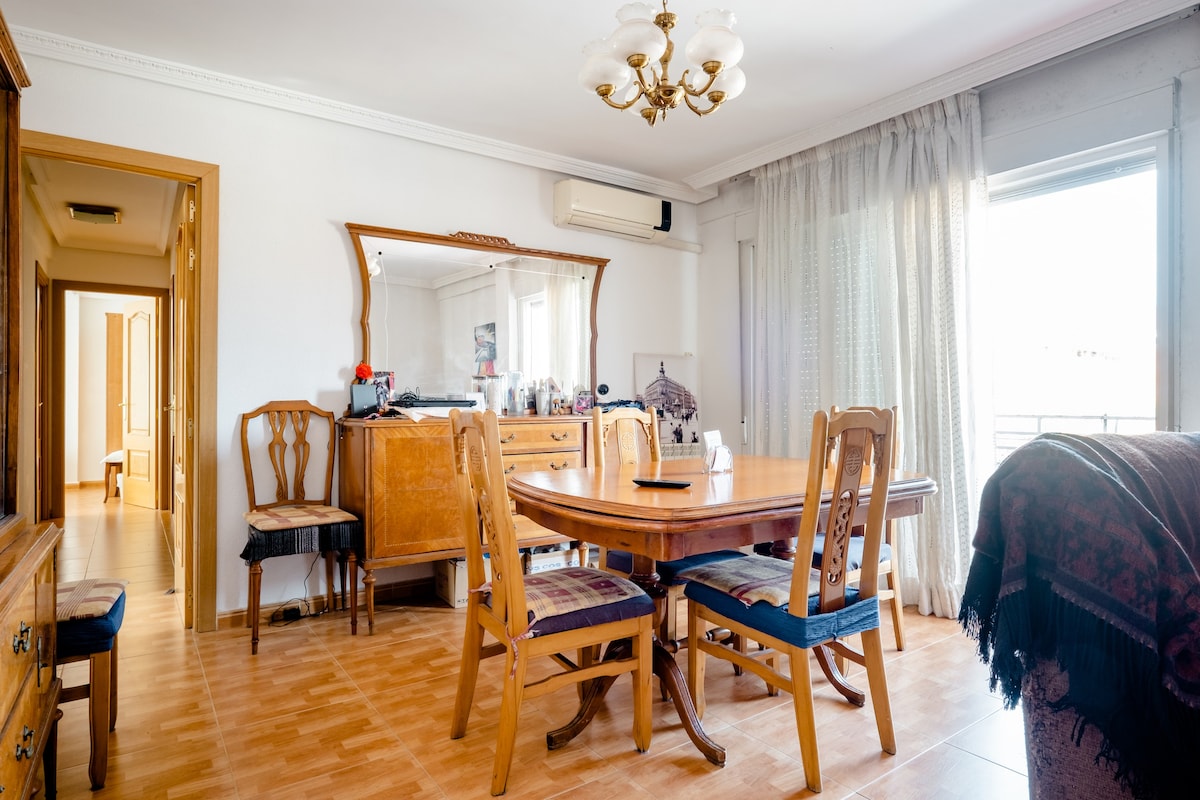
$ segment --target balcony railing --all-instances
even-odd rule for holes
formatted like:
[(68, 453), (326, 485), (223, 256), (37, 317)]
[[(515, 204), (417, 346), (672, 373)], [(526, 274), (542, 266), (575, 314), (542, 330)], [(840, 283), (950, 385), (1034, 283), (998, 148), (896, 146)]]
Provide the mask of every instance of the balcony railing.
[(1025, 415), (997, 415), (994, 419), (994, 441), (995, 458), (997, 465), (1011, 452), (1042, 433), (1057, 432), (1087, 435), (1098, 433), (1114, 433), (1129, 434), (1154, 432), (1156, 423), (1155, 417), (1104, 415), (1068, 415), (1029, 414)]

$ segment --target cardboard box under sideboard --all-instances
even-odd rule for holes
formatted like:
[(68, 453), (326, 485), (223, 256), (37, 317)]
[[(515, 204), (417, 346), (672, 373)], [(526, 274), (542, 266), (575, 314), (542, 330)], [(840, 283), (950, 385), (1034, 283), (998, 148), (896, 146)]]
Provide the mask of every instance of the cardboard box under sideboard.
[[(467, 582), (467, 571), (465, 559), (457, 558), (443, 560), (435, 562), (435, 589), (437, 596), (453, 608), (466, 608), (469, 589)], [(490, 559), (485, 557), (484, 562), (486, 579), (490, 580)]]
[(567, 550), (558, 550), (550, 552), (536, 553), (526, 552), (523, 557), (525, 573), (531, 574), (559, 568), (580, 566), (579, 555), (579, 550), (574, 548)]

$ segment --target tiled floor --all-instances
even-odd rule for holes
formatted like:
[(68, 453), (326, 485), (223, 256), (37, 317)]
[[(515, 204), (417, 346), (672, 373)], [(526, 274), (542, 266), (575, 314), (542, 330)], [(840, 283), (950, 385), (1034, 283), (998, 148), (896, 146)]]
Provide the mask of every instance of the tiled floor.
[[(351, 637), (345, 613), (305, 619), (283, 627), (264, 626), (259, 656), (251, 656), (245, 628), (198, 635), (181, 629), (175, 609), (166, 540), (157, 514), (112, 500), (103, 505), (99, 488), (70, 492), (59, 568), (62, 581), (91, 575), (129, 578), (127, 614), (120, 635), (120, 703), (105, 789), (91, 793), (87, 778), (86, 701), (68, 704), (60, 727), (59, 796), (65, 798), (488, 798), (499, 697), (494, 689), (501, 664), (485, 663), (467, 736), (454, 742), (448, 734), (464, 615), (432, 599), (419, 606), (382, 606), (374, 636)], [(884, 638), (899, 753), (892, 757), (880, 752), (871, 709), (850, 707), (818, 676), (815, 690), (825, 797), (879, 800), (961, 798), (1011, 800), (1028, 796), (1021, 717), (988, 692), (984, 667), (955, 622), (920, 616), (908, 608), (908, 648), (896, 653), (886, 621)], [(632, 746), (628, 681), (619, 682), (590, 728), (564, 749), (547, 752), (543, 733), (570, 718), (574, 696), (569, 689), (525, 703), (507, 798), (790, 798), (810, 796), (804, 782), (790, 696), (768, 697), (753, 677), (734, 678), (727, 664), (711, 665), (705, 728), (727, 751), (727, 766), (713, 767), (692, 747), (669, 703), (657, 702), (651, 751), (639, 755)]]

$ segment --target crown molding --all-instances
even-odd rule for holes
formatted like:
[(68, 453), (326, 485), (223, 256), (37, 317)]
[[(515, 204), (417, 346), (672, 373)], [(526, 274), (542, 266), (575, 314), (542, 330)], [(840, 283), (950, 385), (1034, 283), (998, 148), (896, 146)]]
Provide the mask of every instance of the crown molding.
[(13, 38), (22, 54), (31, 55), (295, 113), (527, 166), (617, 185), (672, 199), (697, 203), (716, 196), (716, 189), (702, 189), (592, 162), (580, 160), (423, 123), (413, 120), (229, 75), (200, 69), (28, 28), (12, 27)]
[(986, 83), (1038, 64), (1101, 40), (1159, 20), (1181, 11), (1196, 9), (1196, 3), (1177, 0), (1129, 0), (1015, 46), (851, 112), (826, 124), (814, 127), (684, 178), (685, 183), (695, 188), (711, 186), (760, 166), (803, 151), (961, 92), (977, 88)]

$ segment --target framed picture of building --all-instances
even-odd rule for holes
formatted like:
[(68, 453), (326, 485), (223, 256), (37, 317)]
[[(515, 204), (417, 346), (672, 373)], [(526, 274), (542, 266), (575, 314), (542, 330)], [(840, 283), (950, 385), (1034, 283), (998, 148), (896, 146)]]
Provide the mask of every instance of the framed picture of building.
[(691, 355), (634, 354), (634, 371), (636, 398), (646, 406), (654, 406), (658, 413), (659, 434), (664, 459), (700, 457), (704, 451), (701, 433), (697, 392), (699, 384), (697, 358)]

